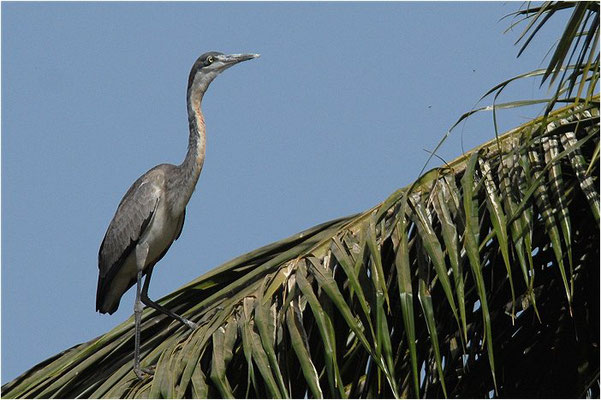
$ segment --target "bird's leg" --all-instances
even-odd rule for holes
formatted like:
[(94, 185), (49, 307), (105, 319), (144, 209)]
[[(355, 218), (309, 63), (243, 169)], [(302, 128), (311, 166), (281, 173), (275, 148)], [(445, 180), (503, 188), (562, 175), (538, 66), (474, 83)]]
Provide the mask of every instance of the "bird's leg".
[(154, 265), (147, 267), (146, 277), (144, 284), (141, 295), (141, 299), (144, 304), (154, 309), (175, 319), (189, 328), (193, 330), (198, 328), (197, 324), (173, 312), (151, 300), (148, 296), (148, 292), (149, 284), (153, 269)]
[(144, 375), (140, 367), (140, 329), (142, 308), (142, 304), (140, 300), (140, 296), (142, 275), (142, 271), (138, 271), (137, 278), (137, 287), (136, 298), (134, 306), (135, 326), (135, 339), (134, 362), (134, 371), (139, 379), (143, 379)]
[(134, 364), (133, 371), (139, 379), (144, 379), (144, 373), (149, 373), (150, 371), (143, 370), (140, 366), (140, 345), (141, 323), (141, 317), (143, 309), (141, 298), (141, 285), (143, 274), (143, 270), (148, 252), (148, 244), (141, 244), (136, 246), (137, 281), (136, 288), (136, 297), (134, 305), (135, 329), (135, 337)]

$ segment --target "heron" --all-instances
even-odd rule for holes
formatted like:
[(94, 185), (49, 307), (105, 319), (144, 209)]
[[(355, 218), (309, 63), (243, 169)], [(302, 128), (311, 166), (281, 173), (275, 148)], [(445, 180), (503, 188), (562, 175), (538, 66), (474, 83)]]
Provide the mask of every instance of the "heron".
[[(134, 306), (135, 329), (134, 372), (141, 379), (152, 371), (140, 368), (140, 327), (143, 304), (171, 317), (191, 329), (196, 329), (198, 325), (149, 299), (148, 290), (153, 268), (165, 255), (174, 241), (179, 238), (184, 224), (186, 208), (194, 190), (205, 160), (206, 128), (201, 106), (203, 97), (211, 82), (223, 71), (238, 63), (259, 57), (259, 54), (225, 54), (213, 51), (201, 55), (194, 63), (189, 76), (187, 91), (187, 106), (189, 126), (188, 152), (180, 165), (161, 164), (149, 170), (134, 182), (121, 200), (107, 230), (99, 250), (98, 264), (99, 270), (96, 303), (96, 311), (112, 314), (118, 309), (122, 295), (136, 283), (136, 296)], [(145, 275), (145, 280), (142, 288), (142, 280)]]

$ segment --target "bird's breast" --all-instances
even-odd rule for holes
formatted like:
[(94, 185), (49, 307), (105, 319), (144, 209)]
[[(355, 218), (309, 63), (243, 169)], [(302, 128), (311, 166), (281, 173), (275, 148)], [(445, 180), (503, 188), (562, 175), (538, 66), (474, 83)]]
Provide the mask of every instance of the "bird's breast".
[(158, 204), (152, 219), (139, 242), (148, 244), (149, 251), (147, 259), (147, 264), (158, 258), (171, 244), (175, 239), (178, 232), (179, 224), (178, 226), (179, 216), (173, 216), (167, 209), (166, 202), (162, 198)]

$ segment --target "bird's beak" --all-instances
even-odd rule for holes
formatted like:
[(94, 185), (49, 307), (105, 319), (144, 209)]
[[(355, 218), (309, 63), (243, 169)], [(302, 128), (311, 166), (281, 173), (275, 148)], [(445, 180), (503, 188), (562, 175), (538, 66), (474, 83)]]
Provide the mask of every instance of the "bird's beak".
[(227, 67), (229, 67), (240, 62), (250, 60), (256, 58), (257, 58), (261, 55), (258, 54), (233, 54), (229, 55), (220, 55), (216, 57), (217, 59), (223, 63)]

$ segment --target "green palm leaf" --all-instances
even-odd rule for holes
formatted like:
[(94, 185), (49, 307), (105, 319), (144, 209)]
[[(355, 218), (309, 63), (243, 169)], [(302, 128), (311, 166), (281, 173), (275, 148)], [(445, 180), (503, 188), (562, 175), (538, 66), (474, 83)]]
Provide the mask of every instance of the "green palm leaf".
[[(200, 325), (193, 332), (154, 310), (145, 310), (142, 319), (142, 366), (155, 369), (154, 375), (138, 380), (132, 370), (134, 317), (101, 336), (73, 347), (37, 365), (1, 388), (3, 397), (108, 397), (112, 398), (303, 397), (491, 397), (599, 397), (599, 95), (592, 96), (599, 79), (599, 3), (547, 2), (512, 14), (528, 24), (518, 41), (524, 41), (520, 54), (550, 17), (567, 11), (572, 13), (546, 69), (525, 73), (501, 83), (485, 95), (494, 95), (493, 104), (465, 113), (453, 127), (476, 112), (493, 111), (495, 138), (442, 167), (425, 172), (412, 184), (396, 191), (381, 203), (363, 213), (331, 221), (233, 259), (161, 299), (160, 303)], [(496, 103), (499, 94), (516, 79), (540, 78), (556, 88), (552, 98)], [(533, 104), (546, 104), (544, 115), (500, 136), (497, 131), (497, 111)]]
[[(599, 367), (591, 358), (595, 353), (594, 340), (583, 343), (591, 299), (582, 292), (597, 271), (599, 228), (586, 222), (595, 220), (594, 205), (598, 203), (599, 166), (591, 163), (599, 143), (598, 99), (585, 106), (569, 106), (502, 135), (401, 190), (373, 209), (357, 215), (333, 221), (242, 256), (201, 277), (160, 301), (202, 325), (193, 333), (153, 310), (144, 311), (142, 361), (145, 367), (156, 366), (155, 374), (139, 382), (131, 369), (133, 322), (132, 318), (105, 335), (75, 347), (43, 363), (3, 387), (3, 397), (196, 397), (322, 397), (481, 396), (496, 388), (498, 395), (511, 395), (516, 390), (515, 373), (508, 370), (517, 356), (506, 349), (527, 349), (538, 354), (554, 342), (535, 331), (549, 332), (578, 326), (581, 367), (578, 380), (593, 381)], [(547, 369), (521, 369), (523, 385), (546, 376)], [(541, 311), (540, 320), (532, 317), (534, 300)], [(540, 135), (538, 126), (544, 119), (546, 128)], [(463, 268), (467, 263), (472, 274), (465, 275)], [(516, 273), (525, 279), (510, 278)]]

